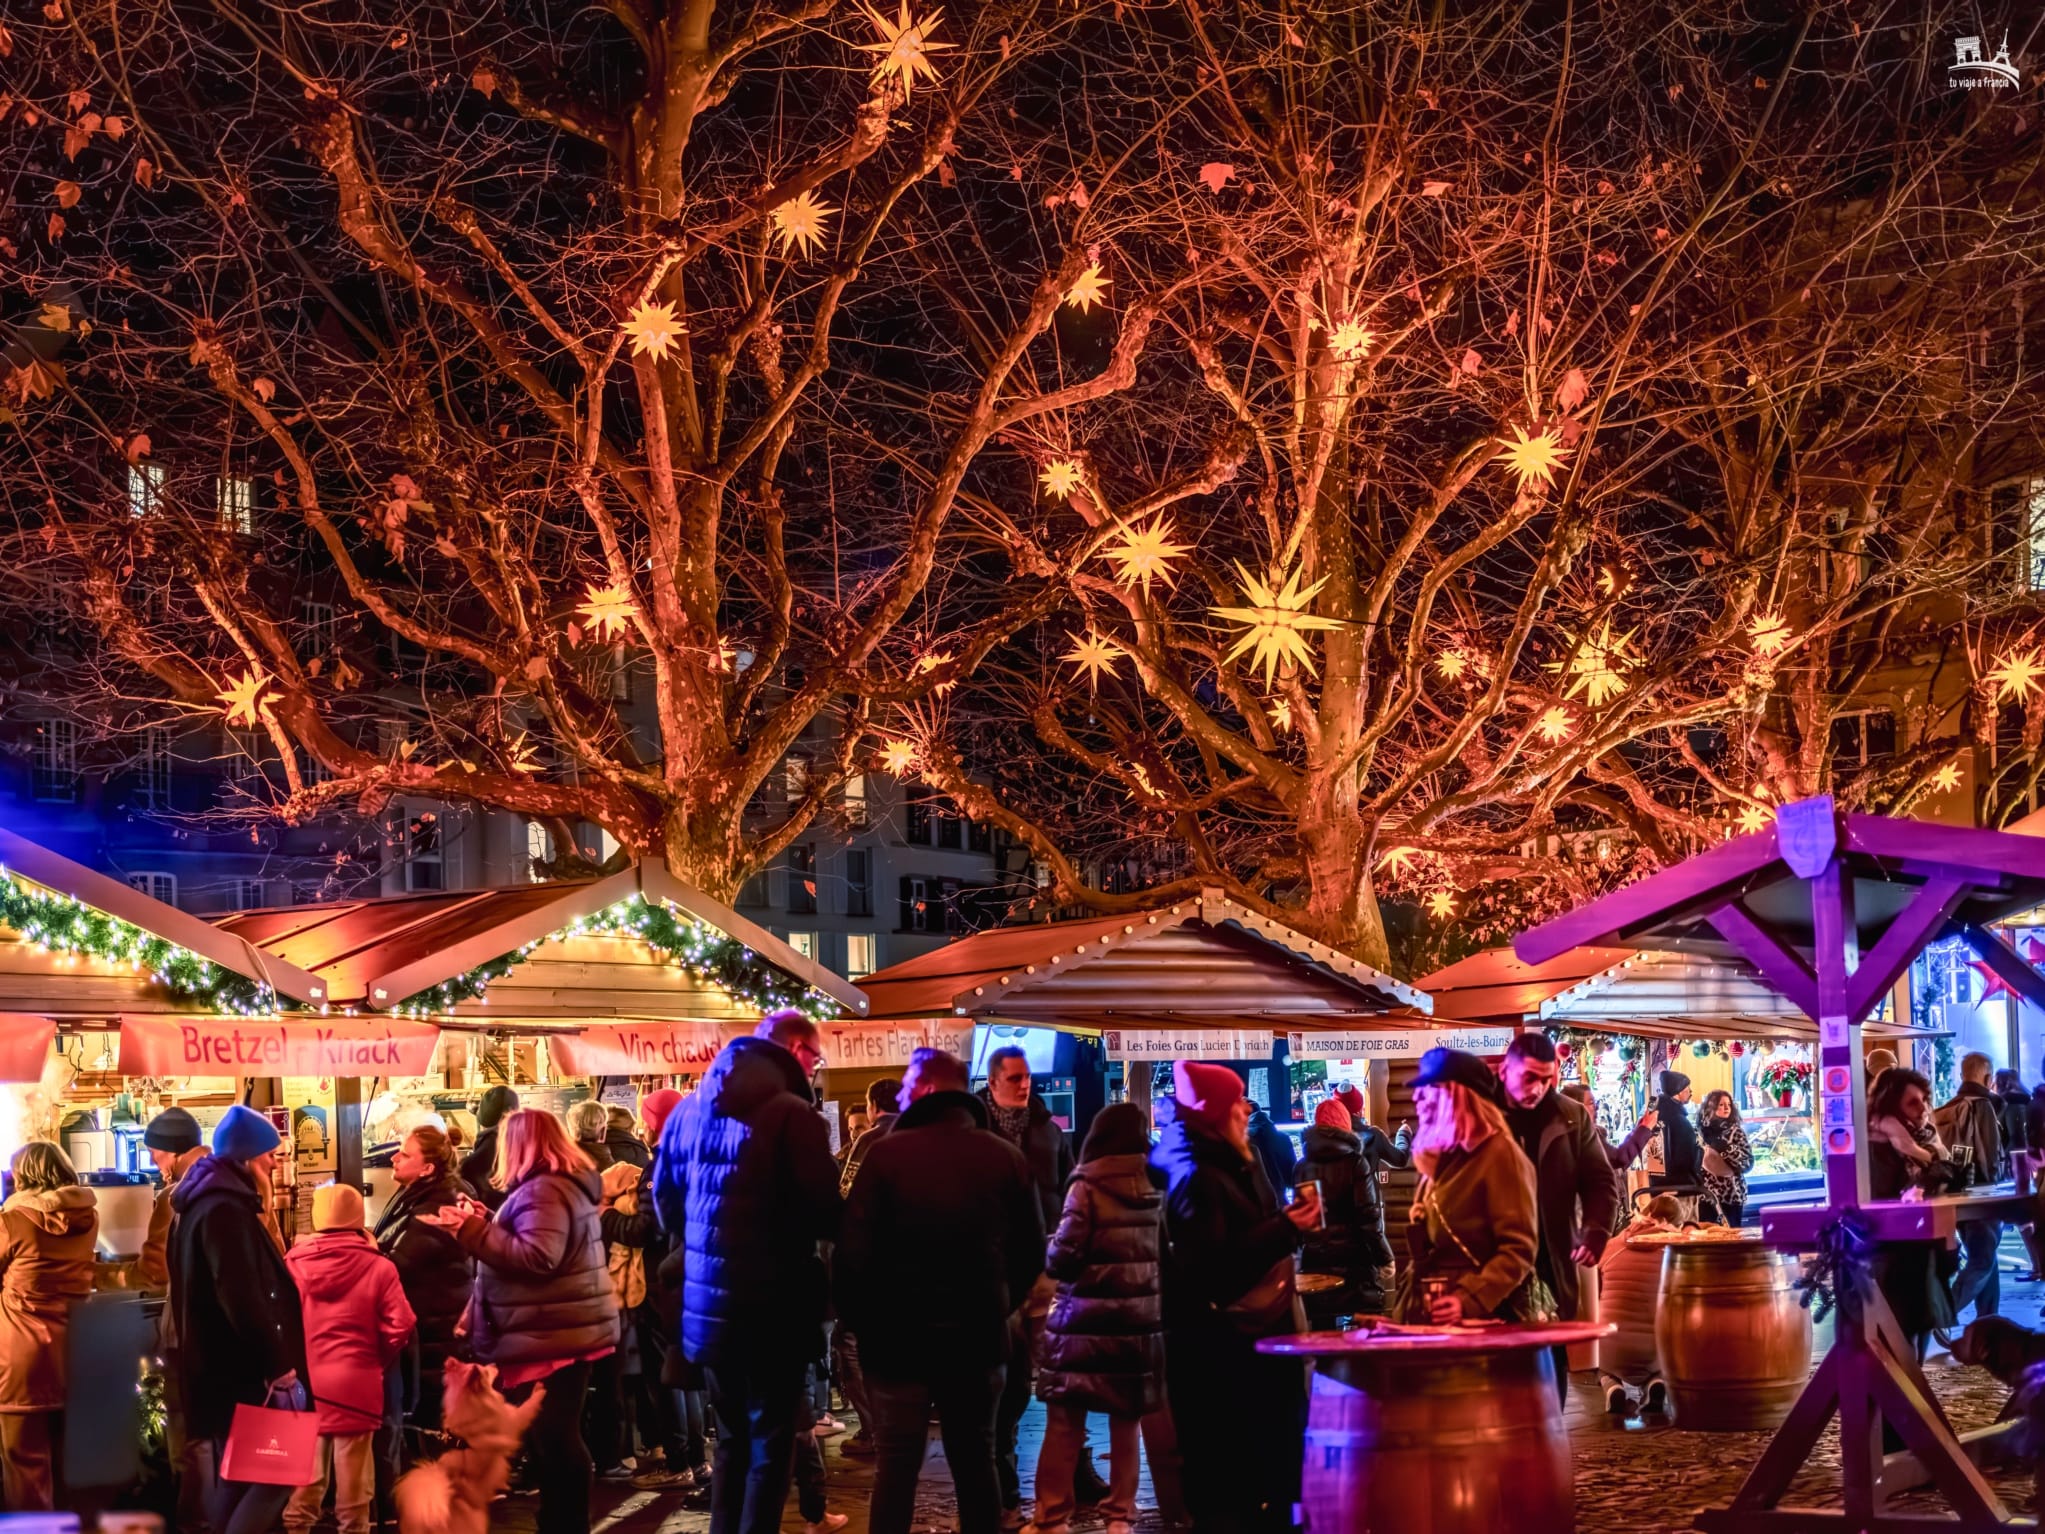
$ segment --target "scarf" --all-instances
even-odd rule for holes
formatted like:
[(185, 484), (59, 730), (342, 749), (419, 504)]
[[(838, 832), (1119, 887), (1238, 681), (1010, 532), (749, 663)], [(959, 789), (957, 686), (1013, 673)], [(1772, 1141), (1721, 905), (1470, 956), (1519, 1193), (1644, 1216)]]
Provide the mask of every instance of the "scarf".
[(1030, 1106), (1027, 1102), (1019, 1108), (1006, 1108), (993, 1101), (990, 1095), (987, 1104), (991, 1125), (995, 1131), (1013, 1143), (1020, 1145), (1028, 1128), (1031, 1114)]

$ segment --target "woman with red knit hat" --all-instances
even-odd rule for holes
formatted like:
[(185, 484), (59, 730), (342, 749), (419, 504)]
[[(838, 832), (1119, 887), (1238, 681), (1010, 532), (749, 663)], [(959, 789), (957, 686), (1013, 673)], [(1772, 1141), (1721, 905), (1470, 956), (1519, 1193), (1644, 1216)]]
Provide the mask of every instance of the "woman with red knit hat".
[(1293, 1255), (1306, 1232), (1318, 1228), (1322, 1209), (1310, 1189), (1285, 1209), (1258, 1165), (1248, 1138), (1249, 1109), (1242, 1078), (1228, 1067), (1183, 1061), (1174, 1066), (1174, 1114), (1151, 1158), (1166, 1180), (1166, 1224), (1172, 1260), (1164, 1288), (1168, 1400), (1178, 1429), (1187, 1507), (1197, 1531), (1286, 1530), (1299, 1492), (1305, 1392), (1301, 1365), (1256, 1352), (1258, 1339), (1298, 1331), (1303, 1323), (1293, 1282)]
[(1393, 1256), (1385, 1234), (1379, 1170), (1383, 1166), (1403, 1168), (1411, 1164), (1403, 1131), (1396, 1141), (1353, 1114), (1339, 1093), (1318, 1104), (1314, 1122), (1303, 1135), (1303, 1154), (1294, 1171), (1294, 1184), (1317, 1183), (1325, 1212), (1325, 1227), (1307, 1234), (1302, 1271), (1340, 1276), (1343, 1285), (1304, 1297), (1308, 1318), (1315, 1329), (1331, 1329), (1342, 1316), (1383, 1313), (1387, 1302), (1380, 1271), (1392, 1265)]

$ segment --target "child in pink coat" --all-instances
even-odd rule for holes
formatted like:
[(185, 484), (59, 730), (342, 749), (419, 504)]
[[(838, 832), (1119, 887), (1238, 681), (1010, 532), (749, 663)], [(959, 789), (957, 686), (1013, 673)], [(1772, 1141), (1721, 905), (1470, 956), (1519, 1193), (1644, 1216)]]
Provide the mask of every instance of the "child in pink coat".
[(363, 1198), (356, 1188), (331, 1184), (314, 1192), (313, 1237), (291, 1248), (286, 1260), (301, 1297), (310, 1389), (318, 1416), (320, 1458), (317, 1480), (295, 1491), (284, 1514), (284, 1527), (295, 1534), (312, 1529), (318, 1521), (330, 1477), (334, 1482), (338, 1534), (369, 1534), (375, 1488), (374, 1434), (383, 1422), (386, 1373), (413, 1332), (416, 1317), (403, 1292), (395, 1266), (367, 1234)]

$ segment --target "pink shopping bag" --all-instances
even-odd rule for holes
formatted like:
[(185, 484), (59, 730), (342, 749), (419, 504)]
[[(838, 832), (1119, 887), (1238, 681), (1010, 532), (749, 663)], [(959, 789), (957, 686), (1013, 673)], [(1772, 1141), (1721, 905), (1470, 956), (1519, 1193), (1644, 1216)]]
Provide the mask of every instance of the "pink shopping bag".
[(307, 1485), (317, 1479), (318, 1458), (316, 1413), (239, 1404), (236, 1408), (218, 1472), (221, 1480), (293, 1487)]

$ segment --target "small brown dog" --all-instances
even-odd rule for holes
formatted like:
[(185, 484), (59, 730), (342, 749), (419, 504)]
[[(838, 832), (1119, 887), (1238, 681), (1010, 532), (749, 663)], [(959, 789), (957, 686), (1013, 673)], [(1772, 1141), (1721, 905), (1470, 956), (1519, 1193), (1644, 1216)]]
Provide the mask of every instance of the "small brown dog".
[(509, 1484), (511, 1459), (543, 1401), (545, 1386), (537, 1386), (523, 1405), (513, 1408), (496, 1388), (496, 1368), (449, 1360), (444, 1369), (443, 1428), (467, 1446), (420, 1465), (397, 1481), (394, 1491), (401, 1534), (488, 1534), (491, 1504)]

